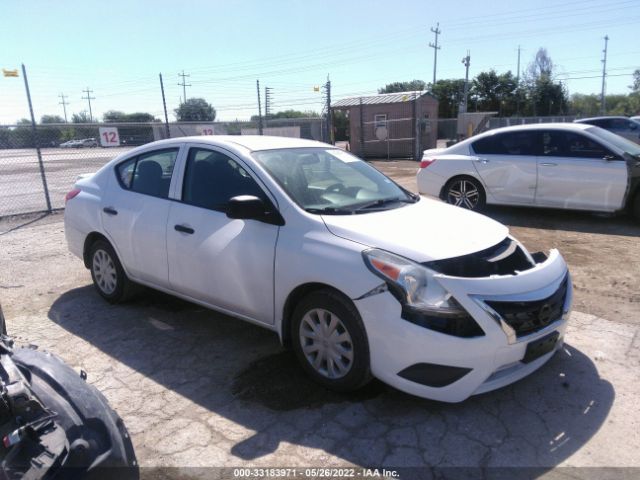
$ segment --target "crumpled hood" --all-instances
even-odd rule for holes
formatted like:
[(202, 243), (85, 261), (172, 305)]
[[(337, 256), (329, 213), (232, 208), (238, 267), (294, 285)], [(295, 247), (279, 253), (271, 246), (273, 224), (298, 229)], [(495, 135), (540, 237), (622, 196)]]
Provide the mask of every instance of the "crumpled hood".
[(419, 262), (455, 257), (476, 252), (496, 245), (508, 235), (507, 227), (483, 215), (427, 198), (422, 198), (419, 202), (390, 210), (354, 215), (326, 215), (322, 217), (329, 231), (335, 235), (371, 247), (379, 248)]

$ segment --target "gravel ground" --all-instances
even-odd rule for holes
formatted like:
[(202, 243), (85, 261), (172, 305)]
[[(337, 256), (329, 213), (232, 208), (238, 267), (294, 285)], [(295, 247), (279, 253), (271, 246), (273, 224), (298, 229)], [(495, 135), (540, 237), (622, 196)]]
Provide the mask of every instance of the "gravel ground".
[[(513, 233), (533, 251), (558, 247), (568, 261), (576, 287), (575, 305), (564, 349), (537, 373), (507, 388), (451, 405), (411, 397), (375, 382), (356, 394), (338, 396), (306, 380), (290, 353), (281, 349), (275, 334), (157, 292), (146, 291), (128, 305), (109, 306), (94, 291), (88, 271), (65, 248), (62, 215), (0, 219), (0, 294), (10, 333), (22, 344), (33, 343), (58, 355), (73, 366), (88, 371), (90, 381), (102, 391), (129, 427), (144, 476), (210, 476), (218, 470), (154, 470), (147, 467), (320, 467), (335, 466), (418, 467), (415, 478), (427, 478), (434, 473), (424, 467), (533, 467), (532, 476), (601, 478), (640, 474), (640, 333), (640, 297), (635, 286), (640, 268), (639, 227), (626, 219), (540, 210), (495, 208), (487, 214), (509, 225)], [(375, 165), (415, 191), (415, 162), (386, 162)], [(637, 467), (629, 470), (556, 469), (560, 467)]]

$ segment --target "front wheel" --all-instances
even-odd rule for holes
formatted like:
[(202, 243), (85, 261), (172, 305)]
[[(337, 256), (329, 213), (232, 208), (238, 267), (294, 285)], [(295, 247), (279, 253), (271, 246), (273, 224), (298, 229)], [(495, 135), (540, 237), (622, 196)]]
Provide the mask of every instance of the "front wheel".
[(314, 292), (303, 298), (294, 311), (291, 336), (294, 350), (299, 362), (308, 375), (317, 382), (333, 390), (342, 391), (354, 390), (366, 384), (371, 378), (369, 363), (369, 349), (365, 330), (357, 310), (350, 302), (337, 293), (329, 290)]
[(483, 187), (478, 181), (470, 177), (461, 177), (450, 180), (445, 187), (443, 193), (443, 199), (450, 204), (471, 210), (480, 210), (484, 207), (486, 199)]

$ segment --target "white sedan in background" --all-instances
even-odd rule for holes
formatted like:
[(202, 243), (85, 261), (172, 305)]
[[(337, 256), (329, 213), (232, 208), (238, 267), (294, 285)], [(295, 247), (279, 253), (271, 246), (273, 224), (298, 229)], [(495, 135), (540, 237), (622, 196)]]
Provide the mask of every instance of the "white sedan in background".
[(426, 150), (416, 177), (420, 193), (436, 196), (451, 204), (472, 210), (480, 209), (486, 204), (544, 207), (609, 212), (617, 212), (627, 209), (640, 220), (640, 146), (619, 136), (598, 127), (575, 123), (523, 125), (492, 130), (465, 140), (449, 148)]
[(486, 217), (410, 193), (366, 163), (334, 146), (306, 140), (275, 137), (215, 136), (181, 138), (151, 143), (120, 155), (96, 173), (78, 181), (66, 199), (65, 230), (69, 248), (90, 269), (97, 292), (109, 302), (125, 301), (137, 282), (273, 330), (285, 345), (291, 346), (303, 368), (313, 379), (330, 388), (347, 391), (361, 386), (373, 376), (401, 390), (424, 397), (453, 402), (512, 383), (541, 367), (562, 344), (572, 300), (572, 286), (566, 263), (558, 252), (530, 254), (502, 225)]

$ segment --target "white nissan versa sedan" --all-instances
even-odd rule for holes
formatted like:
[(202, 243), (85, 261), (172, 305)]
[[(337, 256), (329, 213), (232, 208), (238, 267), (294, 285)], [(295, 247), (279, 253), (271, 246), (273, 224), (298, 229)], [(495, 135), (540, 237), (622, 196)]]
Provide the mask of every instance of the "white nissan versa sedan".
[(417, 177), (419, 192), (441, 198), (449, 203), (473, 210), (482, 208), (485, 204), (496, 204), (613, 212), (627, 210), (640, 220), (640, 145), (598, 127), (579, 123), (557, 123), (553, 124), (533, 124), (496, 129), (470, 138), (446, 149), (434, 149), (425, 151)]
[(78, 181), (67, 197), (65, 224), (68, 246), (89, 268), (98, 293), (111, 303), (126, 299), (135, 281), (276, 331), (284, 345), (291, 345), (304, 369), (317, 381), (332, 389), (349, 390), (365, 384), (372, 376), (413, 395), (453, 402), (515, 382), (542, 366), (562, 344), (572, 299), (572, 285), (567, 267), (559, 252), (530, 254), (504, 226), (484, 216), (412, 194), (358, 158), (329, 145), (300, 139), (252, 136), (185, 137), (156, 142), (132, 150), (114, 159), (94, 174)]

